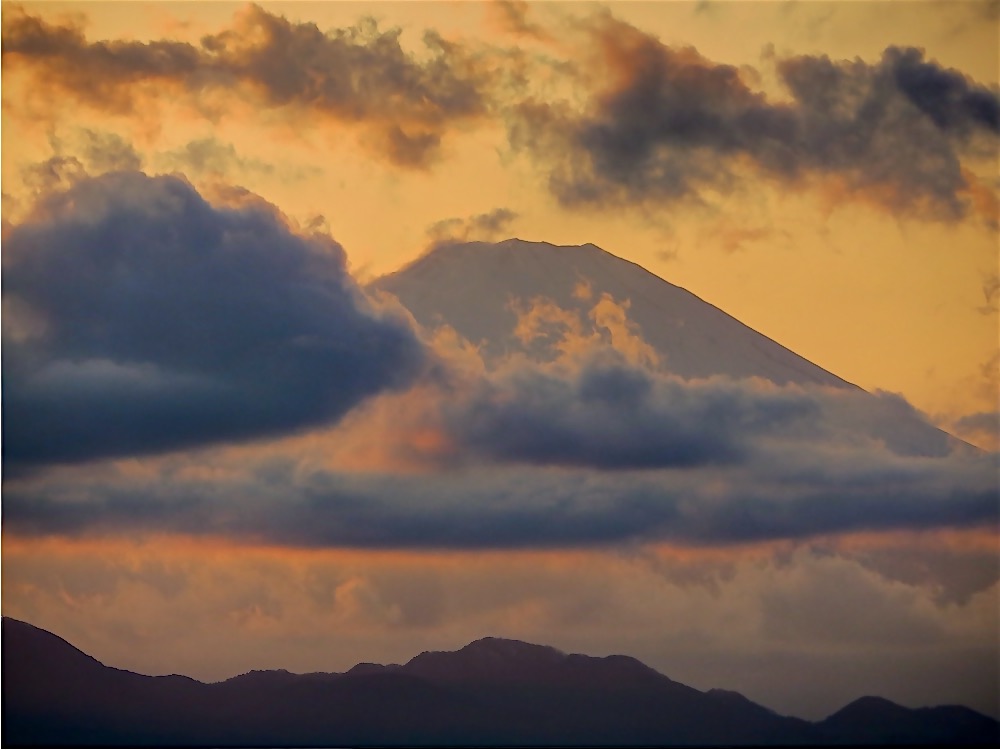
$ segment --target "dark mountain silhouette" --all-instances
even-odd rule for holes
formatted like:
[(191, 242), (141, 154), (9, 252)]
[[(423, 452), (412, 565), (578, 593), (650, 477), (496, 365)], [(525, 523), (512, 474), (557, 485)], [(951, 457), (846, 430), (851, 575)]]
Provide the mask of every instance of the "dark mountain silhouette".
[(1000, 725), (992, 719), (960, 706), (911, 710), (878, 698), (861, 698), (819, 724), (781, 716), (731, 691), (702, 692), (675, 682), (628, 656), (590, 657), (511, 640), (484, 638), (454, 652), (424, 652), (404, 665), (361, 664), (343, 674), (294, 674), (284, 671), (256, 671), (210, 685), (179, 676), (150, 677), (107, 667), (51, 633), (10, 618), (3, 618), (3, 745), (8, 747), (77, 746), (223, 747), (352, 746), (807, 746), (917, 745), (986, 746), (1000, 742)]
[(929, 746), (947, 746), (955, 742), (973, 744), (977, 742), (977, 737), (985, 738), (992, 732), (994, 745), (997, 741), (997, 723), (964, 706), (944, 706), (910, 710), (879, 697), (866, 696), (851, 703), (822, 722), (819, 726), (832, 736), (852, 736), (860, 743), (875, 746), (896, 746), (914, 744)]

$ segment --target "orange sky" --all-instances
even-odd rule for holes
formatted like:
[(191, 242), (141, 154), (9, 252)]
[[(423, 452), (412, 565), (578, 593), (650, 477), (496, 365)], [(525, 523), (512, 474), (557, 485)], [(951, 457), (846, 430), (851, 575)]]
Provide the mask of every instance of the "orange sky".
[[(187, 175), (199, 185), (215, 180), (234, 181), (260, 194), (303, 223), (320, 214), (363, 279), (392, 270), (421, 253), (429, 226), (443, 219), (469, 217), (503, 207), (518, 214), (502, 234), (562, 244), (594, 243), (681, 285), (816, 363), (866, 388), (899, 392), (948, 427), (959, 416), (996, 408), (998, 320), (996, 310), (997, 234), (974, 216), (958, 223), (927, 221), (916, 215), (895, 215), (824, 183), (793, 190), (759, 179), (707, 206), (673, 205), (628, 211), (571, 211), (559, 207), (530, 163), (506, 147), (503, 128), (488, 120), (463, 124), (446, 138), (440, 159), (427, 169), (405, 170), (371, 158), (353, 126), (321, 117), (296, 115), (291, 125), (280, 111), (259, 111), (230, 97), (218, 100), (224, 114), (205, 117), (185, 103), (163, 99), (152, 92), (154, 115), (143, 105), (131, 115), (115, 115), (33, 94), (26, 99), (45, 112), (42, 128), (36, 112), (7, 105), (4, 110), (4, 190), (17, 195), (18, 170), (51, 154), (53, 139), (72, 139), (75, 127), (101, 128), (123, 134), (154, 169), (171, 169), (164, 155), (206, 136), (233, 147), (242, 164), (224, 164)], [(997, 85), (996, 23), (984, 3), (815, 3), (786, 6), (779, 3), (622, 3), (612, 3), (615, 16), (671, 44), (694, 46), (706, 59), (754, 71), (749, 79), (776, 98), (783, 96), (768, 55), (825, 54), (835, 59), (875, 61), (887, 46), (908, 44), (985, 85)], [(582, 43), (566, 30), (590, 11), (573, 3), (532, 4), (526, 18), (552, 34), (548, 43), (505, 31), (502, 12), (486, 3), (291, 3), (263, 4), (293, 20), (315, 21), (320, 29), (347, 26), (370, 14), (386, 28), (401, 27), (403, 45), (418, 51), (423, 30), (437, 29), (449, 40), (546, 51), (556, 59), (579, 59)], [(84, 17), (88, 39), (193, 39), (232, 26), (239, 5), (190, 3), (51, 3), (24, 6), (48, 19)], [(6, 102), (18, 101), (20, 75), (5, 66)], [(997, 171), (994, 156), (971, 165), (989, 180)]]
[[(401, 350), (391, 367), (357, 355), (376, 374), (347, 383), (329, 414), (265, 418), (258, 432), (227, 433), (220, 418), (174, 440), (87, 453), (87, 426), (105, 399), (153, 393), (195, 392), (193, 413), (218, 405), (197, 388), (235, 383), (252, 394), (244, 412), (299, 392), (329, 395), (289, 346), (290, 383), (242, 377), (261, 362), (239, 350), (225, 372), (216, 369), (215, 350), (276, 318), (311, 324), (314, 307), (295, 307), (312, 269), (340, 292), (402, 267), (442, 239), (527, 239), (566, 245), (592, 243), (689, 290), (820, 366), (870, 391), (898, 393), (937, 424), (988, 451), (998, 449), (998, 124), (1000, 24), (996, 2), (700, 2), (523, 3), (517, 2), (4, 3), (2, 177), (4, 266), (5, 419), (53, 393), (66, 399), (16, 435), (72, 438), (30, 444), (43, 459), (4, 469), (3, 611), (56, 632), (112, 666), (217, 679), (248, 669), (339, 670), (365, 660), (398, 661), (493, 634), (593, 653), (626, 652), (697, 688), (730, 687), (781, 711), (818, 719), (865, 691), (910, 704), (958, 702), (997, 712), (995, 453), (900, 454), (886, 439), (841, 433), (871, 404), (843, 394), (714, 381), (687, 383), (656, 370), (648, 346), (627, 328), (627, 303), (607, 311), (629, 336), (610, 348), (648, 386), (650, 414), (674, 416), (676, 392), (701, 428), (718, 393), (766, 423), (773, 405), (824, 416), (808, 428), (775, 416), (776, 432), (732, 425), (742, 463), (618, 468), (532, 464), (468, 445), (468, 417), (543, 382), (576, 407), (593, 342), (582, 341), (564, 370), (516, 361), (498, 376), (454, 332), (416, 333), (393, 304), (352, 297), (342, 324), (360, 340), (393, 332), (420, 351)], [(143, 275), (145, 254), (104, 278), (91, 274), (105, 245), (117, 252), (117, 210), (149, 222), (150, 248), (201, 235), (274, 241), (289, 263), (221, 266), (243, 295), (200, 286), (198, 270), (159, 269), (179, 299), (148, 312), (160, 289)], [(92, 339), (72, 335), (88, 307), (59, 307), (75, 295), (99, 308), (105, 283), (155, 322), (203, 341), (186, 314), (212, 313), (215, 293), (232, 305), (190, 361), (136, 339), (112, 297)], [(789, 680), (803, 669), (824, 674), (823, 685), (807, 691)], [(873, 423), (906, 410), (906, 403), (883, 396)], [(585, 404), (570, 416), (601, 434)], [(333, 240), (345, 248), (347, 276), (339, 265)], [(87, 257), (76, 267), (59, 243)], [(435, 381), (425, 357), (447, 374)]]

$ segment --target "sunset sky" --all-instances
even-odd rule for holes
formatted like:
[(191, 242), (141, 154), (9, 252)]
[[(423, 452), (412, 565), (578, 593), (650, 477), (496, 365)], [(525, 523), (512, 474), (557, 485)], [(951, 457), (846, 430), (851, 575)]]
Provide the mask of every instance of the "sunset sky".
[[(909, 704), (958, 703), (999, 714), (997, 525), (1000, 69), (1000, 3), (988, 2), (709, 2), (557, 2), (3, 3), (2, 121), (4, 418), (3, 613), (54, 631), (111, 666), (215, 680), (257, 668), (341, 671), (360, 661), (392, 662), (496, 634), (593, 654), (626, 653), (695, 688), (728, 687), (779, 711), (816, 719), (867, 693)], [(974, 445), (927, 457), (840, 435), (864, 407), (842, 397), (741, 382), (686, 381), (634, 362), (669, 423), (673, 394), (732, 402), (757, 418), (773, 409), (814, 409), (818, 426), (804, 432), (780, 422), (737, 436), (755, 446), (742, 464), (624, 470), (462, 450), (468, 414), (493, 392), (516, 400), (531, 376), (572, 389), (590, 371), (578, 362), (545, 372), (511, 361), (498, 375), (449, 332), (419, 329), (399, 305), (362, 288), (449, 240), (502, 240), (510, 236), (568, 246), (592, 243), (685, 288), (898, 410), (910, 411)], [(674, 521), (646, 508), (659, 491), (670, 498)], [(750, 532), (731, 516), (744, 510), (767, 530)]]

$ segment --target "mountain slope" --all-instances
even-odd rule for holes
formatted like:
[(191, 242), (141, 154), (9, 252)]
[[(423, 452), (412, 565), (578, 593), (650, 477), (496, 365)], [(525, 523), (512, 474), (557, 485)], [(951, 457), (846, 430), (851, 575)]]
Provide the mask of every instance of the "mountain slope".
[(637, 325), (643, 339), (654, 348), (669, 371), (686, 378), (726, 375), (736, 378), (758, 376), (780, 384), (793, 383), (849, 387), (849, 383), (783, 347), (691, 293), (660, 278), (638, 266), (590, 244), (576, 247), (511, 239), (495, 244), (476, 242), (438, 247), (400, 271), (373, 281), (369, 288), (394, 294), (423, 326), (433, 327), (445, 322), (474, 344), (483, 343), (486, 354), (493, 357), (517, 350), (538, 354), (514, 335), (518, 315), (511, 303), (529, 304), (538, 297), (553, 301), (560, 309), (574, 311), (582, 321), (591, 321), (590, 312), (605, 293), (619, 303), (628, 302), (628, 319)]
[[(475, 242), (438, 247), (401, 270), (373, 281), (368, 290), (395, 295), (422, 326), (431, 329), (446, 324), (478, 347), (488, 368), (515, 352), (541, 363), (557, 357), (566, 335), (613, 343), (616, 336), (637, 339), (627, 345), (643, 355), (650, 347), (656, 356), (655, 367), (686, 379), (726, 376), (735, 379), (759, 377), (777, 384), (827, 388), (859, 396), (866, 402), (835, 429), (870, 434), (901, 455), (944, 456), (961, 442), (932, 425), (900, 399), (875, 397), (789, 350), (689, 292), (595, 246), (567, 247), (513, 239), (495, 244)], [(627, 316), (626, 332), (622, 333), (621, 308)]]
[[(988, 717), (956, 707), (912, 711), (878, 699), (863, 699), (818, 724), (778, 715), (733, 692), (715, 690), (704, 693), (675, 682), (627, 656), (595, 658), (505, 639), (485, 638), (454, 652), (425, 652), (404, 665), (366, 665), (343, 674), (292, 674), (282, 671), (254, 672), (215, 684), (204, 684), (180, 676), (149, 677), (106, 667), (52, 634), (11, 618), (3, 618), (3, 745), (8, 746), (219, 746), (267, 747), (300, 746), (729, 746), (920, 744), (930, 738), (944, 744), (990, 744), (1000, 739), (1000, 725)], [(873, 734), (872, 724), (891, 730)]]

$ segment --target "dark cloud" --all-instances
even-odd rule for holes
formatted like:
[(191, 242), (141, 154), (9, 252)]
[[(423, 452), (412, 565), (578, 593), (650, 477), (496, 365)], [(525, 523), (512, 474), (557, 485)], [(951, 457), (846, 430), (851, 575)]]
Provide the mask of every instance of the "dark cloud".
[[(339, 473), (307, 463), (296, 448), (273, 445), (264, 458), (227, 460), (207, 454), (186, 457), (184, 473), (164, 464), (139, 478), (109, 470), (82, 476), (94, 467), (5, 483), (4, 524), (13, 534), (68, 535), (157, 531), (224, 536), (247, 541), (310, 547), (508, 548), (596, 546), (655, 541), (705, 545), (800, 539), (851, 532), (988, 526), (998, 521), (995, 458), (961, 445), (916, 419), (914, 410), (897, 397), (844, 389), (781, 387), (755, 380), (686, 380), (603, 358), (569, 371), (516, 361), (508, 368), (446, 383), (416, 393), (431, 419), (413, 426), (397, 401), (389, 430), (443, 431), (445, 449), (424, 465), (437, 471), (410, 474)], [(219, 474), (197, 470), (200, 465), (229, 468)], [(327, 439), (351, 440), (350, 429)]]
[(1000, 130), (1000, 101), (996, 92), (973, 83), (959, 71), (941, 68), (937, 63), (925, 61), (923, 50), (912, 48), (901, 48), (893, 47), (886, 50), (881, 67), (891, 74), (899, 91), (921, 110), (940, 130), (956, 132), (967, 139), (979, 128), (995, 133)]
[(662, 467), (686, 467), (732, 462), (745, 458), (747, 439), (767, 434), (773, 429), (820, 416), (816, 403), (804, 393), (793, 391), (755, 392), (742, 384), (727, 380), (697, 382), (666, 377), (620, 362), (590, 362), (578, 372), (557, 374), (533, 367), (518, 368), (509, 376), (485, 380), (467, 400), (445, 406), (451, 433), (462, 448), (498, 460), (549, 465), (585, 466), (615, 469)]
[(42, 82), (57, 88), (81, 100), (117, 111), (130, 111), (133, 99), (127, 85), (146, 81), (166, 81), (194, 75), (198, 72), (200, 57), (198, 49), (183, 42), (159, 41), (148, 43), (117, 41), (101, 41), (88, 44), (81, 27), (74, 25), (53, 25), (16, 7), (3, 13), (3, 65), (12, 67), (31, 63)]
[(282, 433), (335, 420), (368, 395), (409, 382), (426, 357), (403, 315), (374, 308), (347, 273), (342, 248), (324, 235), (295, 235), (271, 205), (245, 194), (236, 207), (213, 207), (182, 179), (121, 172), (80, 180), (68, 190), (50, 195), (38, 204), (29, 218), (8, 230), (3, 253), (4, 336), (3, 449), (7, 466), (138, 454)]
[(178, 477), (78, 482), (71, 478), (7, 484), (4, 495), (5, 532), (20, 535), (77, 535), (152, 532), (216, 535), (250, 542), (309, 547), (410, 548), (502, 548), (595, 546), (665, 540), (690, 545), (713, 545), (811, 537), (855, 531), (911, 530), (987, 526), (997, 522), (995, 471), (990, 459), (882, 459), (880, 465), (829, 472), (811, 465), (807, 455), (785, 453), (770, 458), (784, 465), (616, 473), (524, 467), (412, 475), (336, 474), (324, 471), (302, 471), (294, 461), (263, 463), (236, 479), (209, 481)]
[(741, 171), (747, 169), (790, 185), (810, 177), (834, 179), (840, 192), (894, 210), (942, 220), (958, 219), (970, 211), (970, 193), (983, 191), (962, 168), (963, 154), (995, 155), (1000, 119), (1000, 94), (926, 58), (920, 49), (888, 48), (878, 63), (802, 56), (778, 61), (778, 71), (793, 100), (777, 103), (749, 87), (738, 68), (709, 61), (690, 48), (674, 48), (606, 14), (590, 24), (591, 41), (601, 54), (600, 74), (607, 80), (580, 111), (563, 102), (524, 101), (512, 109), (510, 132), (512, 146), (528, 150), (549, 166), (551, 190), (567, 206), (635, 204), (653, 206), (685, 199), (699, 200), (707, 190), (729, 191), (739, 184)]
[(56, 88), (63, 94), (98, 107), (124, 112), (133, 110), (144, 93), (162, 97), (165, 84), (196, 97), (208, 91), (239, 91), (266, 107), (298, 107), (364, 127), (365, 140), (391, 161), (408, 166), (424, 166), (434, 155), (446, 130), (454, 123), (484, 115), (488, 106), (483, 88), (485, 74), (475, 60), (458, 47), (430, 31), (424, 37), (425, 59), (419, 59), (402, 50), (398, 29), (383, 32), (371, 18), (349, 28), (323, 32), (313, 23), (294, 23), (252, 4), (238, 15), (231, 29), (203, 37), (198, 45), (172, 41), (88, 41), (79, 26), (55, 25), (16, 9), (3, 14), (3, 63), (13, 69), (27, 67), (44, 85)]

